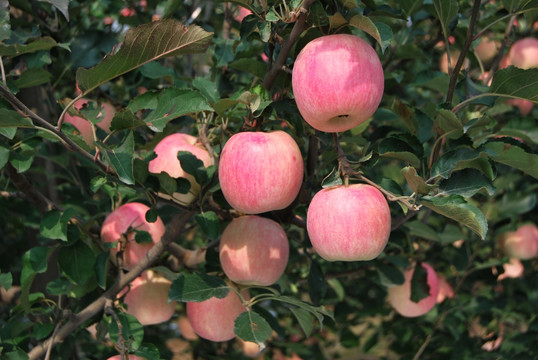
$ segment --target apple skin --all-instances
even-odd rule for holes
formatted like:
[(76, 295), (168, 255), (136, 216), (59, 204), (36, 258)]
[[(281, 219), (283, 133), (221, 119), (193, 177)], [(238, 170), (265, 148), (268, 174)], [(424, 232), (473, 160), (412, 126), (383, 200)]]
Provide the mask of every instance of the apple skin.
[[(159, 216), (155, 222), (150, 223), (145, 220), (145, 214), (150, 208), (142, 203), (132, 202), (120, 206), (107, 216), (101, 228), (101, 239), (105, 242), (114, 242), (118, 241), (118, 245), (116, 249), (110, 249), (114, 256), (120, 248), (119, 240), (123, 235), (127, 235), (127, 244), (124, 250), (124, 268), (128, 270), (132, 269), (161, 238), (165, 232), (165, 227)], [(128, 234), (125, 233), (131, 229), (147, 231), (151, 235), (152, 243), (137, 243), (135, 239), (135, 232), (130, 230)]]
[(494, 40), (489, 36), (481, 36), (480, 43), (476, 46), (475, 50), (476, 54), (480, 60), (484, 63), (488, 63), (496, 56), (498, 52), (500, 47), (500, 43)]
[(522, 276), (524, 272), (524, 266), (519, 259), (514, 258), (510, 258), (508, 263), (504, 263), (503, 266), (504, 271), (503, 273), (498, 275), (497, 280), (500, 281), (507, 278), (518, 278)]
[(124, 302), (128, 307), (126, 312), (136, 317), (140, 324), (145, 325), (152, 325), (162, 323), (171, 319), (174, 314), (176, 307), (176, 301), (172, 301), (168, 303), (168, 295), (171, 285), (171, 281), (152, 270), (147, 270), (130, 283), (130, 288), (124, 298)]
[(532, 259), (538, 255), (538, 227), (534, 224), (529, 223), (521, 226), (515, 231), (502, 234), (499, 238), (499, 243), (503, 251), (508, 257), (523, 260)]
[(251, 285), (268, 286), (274, 284), (284, 272), (288, 261), (289, 253), (289, 243), (284, 229), (275, 221), (255, 215), (237, 217), (224, 229), (220, 242), (220, 249), (219, 256), (223, 271), (229, 279), (236, 283), (244, 285)]
[(411, 282), (414, 271), (414, 266), (404, 272), (405, 281), (402, 285), (394, 286), (388, 288), (388, 300), (392, 307), (401, 315), (405, 317), (417, 317), (425, 314), (433, 308), (437, 300), (439, 289), (439, 282), (438, 277), (434, 269), (427, 263), (420, 264), (427, 270), (427, 282), (430, 288), (429, 292), (429, 296), (421, 300), (417, 303), (411, 300)]
[(239, 7), (239, 11), (238, 11), (237, 15), (234, 16), (234, 19), (240, 23), (241, 23), (244, 18), (249, 15), (252, 14), (252, 11), (244, 7)]
[[(67, 113), (65, 113), (64, 122), (69, 123), (76, 127), (80, 134), (88, 145), (93, 148), (94, 146), (94, 140), (93, 133), (90, 121), (87, 120), (79, 116), (73, 116)], [(103, 102), (101, 105), (101, 111), (97, 117), (103, 119), (96, 124), (106, 132), (110, 132), (110, 127), (112, 119), (114, 116), (116, 111), (113, 105), (108, 102)], [(80, 99), (75, 102), (74, 106), (77, 110), (81, 110), (89, 101), (88, 99)]]
[(508, 55), (511, 64), (519, 68), (526, 69), (534, 68), (538, 67), (538, 39), (529, 37), (518, 40), (511, 47)]
[[(129, 354), (128, 356), (128, 360), (146, 360), (146, 359), (135, 355)], [(123, 359), (122, 355), (116, 355), (106, 359), (109, 360), (123, 360)]]
[(439, 291), (436, 299), (436, 303), (441, 303), (447, 298), (453, 298), (455, 294), (453, 289), (451, 285), (449, 284), (444, 276), (438, 275)]
[(176, 133), (165, 137), (155, 146), (154, 151), (157, 157), (151, 160), (148, 165), (149, 172), (156, 173), (165, 172), (173, 178), (185, 178), (190, 182), (191, 188), (187, 194), (175, 193), (170, 197), (164, 194), (159, 195), (164, 198), (169, 198), (183, 205), (188, 205), (193, 202), (200, 191), (200, 186), (196, 181), (194, 177), (183, 170), (177, 155), (179, 151), (186, 151), (191, 153), (198, 159), (202, 161), (205, 167), (212, 165), (212, 159), (207, 149), (200, 144), (197, 138), (188, 134), (180, 133)]
[(376, 52), (367, 42), (356, 36), (347, 34), (334, 34), (320, 37), (310, 42), (301, 50), (294, 63), (292, 74), (292, 88), (298, 108), (305, 121), (315, 129), (326, 132), (343, 132), (359, 125), (371, 117), (377, 109), (382, 99), (384, 87), (384, 77), (382, 65)]
[(353, 184), (346, 187), (342, 185), (330, 187), (321, 190), (313, 197), (307, 212), (307, 230), (313, 247), (322, 258), (329, 261), (346, 261), (369, 260), (376, 258), (386, 246), (391, 230), (391, 216), (390, 209), (386, 200), (382, 193), (373, 186), (364, 184)]
[[(187, 302), (186, 307), (187, 316), (196, 334), (204, 339), (216, 342), (222, 342), (230, 340), (235, 337), (234, 328), (236, 318), (242, 313), (246, 311), (238, 295), (231, 289), (227, 296), (221, 299), (214, 297), (202, 302)], [(246, 299), (251, 299), (247, 291), (243, 291), (242, 296)]]
[[(439, 67), (441, 71), (447, 74), (449, 74), (449, 70), (448, 57), (447, 52), (444, 52), (441, 56), (439, 62)], [(451, 63), (450, 64), (453, 70), (461, 53), (459, 50), (452, 50), (450, 56)], [(470, 65), (470, 63), (469, 59), (465, 58), (461, 70), (468, 69)]]
[(293, 138), (285, 132), (280, 130), (266, 133), (262, 132), (241, 132), (233, 135), (224, 146), (220, 157), (218, 173), (222, 192), (225, 198), (232, 207), (240, 212), (248, 214), (257, 214), (275, 210), (284, 209), (292, 203), (299, 193), (303, 178), (303, 160), (299, 147)]
[(195, 333), (193, 328), (189, 320), (186, 316), (179, 316), (177, 324), (182, 336), (187, 340), (192, 341), (196, 340), (200, 337)]

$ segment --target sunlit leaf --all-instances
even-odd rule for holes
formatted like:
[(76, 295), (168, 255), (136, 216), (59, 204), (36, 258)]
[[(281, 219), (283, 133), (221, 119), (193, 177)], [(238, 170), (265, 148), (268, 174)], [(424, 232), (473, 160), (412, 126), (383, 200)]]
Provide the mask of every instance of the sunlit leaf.
[(272, 329), (268, 322), (261, 316), (254, 311), (248, 310), (239, 315), (235, 320), (234, 331), (236, 335), (245, 341), (250, 341), (263, 346), (264, 342), (269, 339), (272, 333)]
[(204, 274), (183, 274), (173, 282), (168, 297), (170, 301), (175, 300), (182, 302), (201, 302), (214, 297), (221, 299), (227, 296), (230, 290), (230, 288), (221, 278)]

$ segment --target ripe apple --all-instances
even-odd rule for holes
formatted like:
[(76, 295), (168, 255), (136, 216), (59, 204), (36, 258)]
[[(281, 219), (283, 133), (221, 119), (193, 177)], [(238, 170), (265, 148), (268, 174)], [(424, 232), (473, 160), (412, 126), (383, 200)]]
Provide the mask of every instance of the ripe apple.
[[(449, 70), (448, 57), (447, 52), (444, 52), (441, 56), (439, 62), (439, 67), (441, 71), (447, 74), (449, 74)], [(454, 68), (461, 53), (459, 50), (451, 50), (450, 57), (450, 65), (452, 69)], [(464, 62), (461, 69), (462, 71), (469, 68), (470, 64), (470, 63), (469, 59), (465, 58)]]
[(254, 342), (246, 341), (243, 340), (239, 338), (237, 338), (238, 341), (240, 345), (244, 356), (248, 358), (257, 358), (262, 352), (262, 350), (260, 350), (260, 346)]
[[(230, 340), (235, 337), (234, 328), (235, 319), (246, 310), (239, 297), (232, 289), (225, 298), (220, 299), (215, 297), (209, 299), (202, 302), (188, 302), (186, 305), (187, 316), (196, 334), (205, 339), (216, 342), (221, 342)], [(249, 299), (250, 297), (247, 291), (243, 291), (242, 295), (245, 299)]]
[(225, 228), (220, 241), (220, 261), (224, 272), (229, 279), (238, 284), (268, 286), (274, 284), (284, 272), (288, 261), (289, 251), (288, 239), (284, 230), (278, 223), (270, 219), (254, 215), (237, 217)]
[[(76, 127), (87, 144), (91, 147), (93, 147), (94, 137), (90, 121), (87, 120), (79, 116), (75, 116), (65, 113), (64, 122), (69, 123)], [(99, 113), (97, 118), (102, 120), (97, 123), (97, 125), (106, 132), (110, 132), (110, 127), (112, 119), (114, 116), (116, 111), (113, 105), (108, 102), (103, 102), (101, 105), (101, 112)], [(73, 105), (77, 110), (81, 110), (89, 101), (88, 99), (80, 99)]]
[(480, 43), (476, 46), (475, 51), (477, 56), (483, 63), (487, 63), (493, 59), (497, 54), (499, 50), (500, 46), (499, 42), (492, 39), (490, 35), (486, 36), (481, 36)]
[(187, 340), (193, 341), (198, 339), (198, 334), (197, 336), (189, 320), (186, 316), (180, 316), (178, 319), (178, 327), (182, 336)]
[(497, 280), (500, 281), (506, 278), (518, 278), (522, 276), (524, 272), (524, 266), (519, 259), (514, 258), (510, 258), (508, 263), (504, 263), (503, 266), (504, 271), (503, 273), (498, 275)]
[(427, 283), (429, 287), (429, 296), (419, 301), (418, 303), (411, 300), (411, 282), (414, 271), (414, 266), (404, 272), (405, 281), (402, 285), (394, 286), (388, 288), (388, 300), (392, 307), (401, 315), (405, 317), (418, 317), (430, 311), (435, 305), (439, 290), (439, 282), (435, 271), (428, 263), (421, 263), (422, 267), (426, 269), (427, 273)]
[(294, 63), (292, 74), (292, 88), (298, 108), (305, 121), (318, 130), (328, 132), (342, 132), (350, 129), (362, 123), (372, 116), (377, 109), (382, 98), (384, 87), (384, 77), (382, 65), (376, 52), (367, 42), (356, 36), (347, 34), (336, 34), (320, 37), (310, 42), (302, 49)]
[(129, 289), (124, 298), (124, 302), (128, 307), (126, 312), (136, 317), (140, 324), (145, 325), (150, 325), (162, 323), (171, 319), (175, 311), (176, 305), (175, 301), (168, 302), (168, 295), (171, 285), (171, 281), (152, 270), (147, 270), (130, 283)]
[(436, 303), (441, 303), (447, 298), (453, 298), (455, 294), (453, 289), (451, 285), (449, 284), (444, 276), (438, 275), (439, 289), (438, 294), (436, 299)]
[(320, 191), (313, 197), (307, 212), (307, 231), (314, 249), (323, 258), (329, 261), (339, 260), (344, 261), (371, 260), (378, 256), (386, 246), (391, 230), (391, 214), (387, 201), (380, 191), (371, 185), (361, 184), (353, 184), (348, 186), (335, 186), (326, 188)]
[[(129, 354), (128, 357), (129, 360), (144, 360), (146, 359), (135, 355)], [(106, 359), (109, 360), (123, 360), (123, 359), (122, 355), (116, 355)]]
[(508, 55), (511, 64), (519, 68), (526, 69), (534, 68), (538, 67), (538, 39), (529, 37), (518, 40), (511, 47)]
[(244, 18), (249, 15), (252, 14), (252, 11), (244, 7), (239, 7), (239, 11), (238, 11), (237, 15), (234, 16), (234, 19), (240, 23), (241, 23)]
[(523, 260), (527, 260), (536, 257), (538, 254), (538, 227), (534, 224), (526, 224), (519, 227), (516, 231), (503, 233), (499, 238), (499, 241), (501, 248), (508, 257)]
[(186, 178), (190, 183), (191, 187), (187, 194), (175, 193), (170, 197), (164, 194), (158, 194), (164, 198), (169, 198), (185, 206), (190, 204), (196, 197), (199, 193), (201, 188), (193, 176), (184, 171), (177, 156), (179, 151), (186, 151), (191, 153), (198, 159), (202, 161), (205, 167), (212, 165), (212, 160), (210, 155), (206, 148), (199, 142), (197, 138), (188, 134), (180, 133), (175, 133), (164, 138), (155, 146), (154, 151), (157, 156), (149, 162), (148, 169), (150, 173), (156, 173), (165, 172), (173, 178)]
[[(159, 242), (165, 232), (165, 228), (162, 220), (158, 217), (156, 221), (152, 223), (146, 222), (145, 215), (150, 208), (142, 203), (132, 202), (123, 205), (117, 208), (105, 218), (101, 230), (101, 239), (105, 242), (118, 242), (117, 248), (110, 250), (114, 256), (121, 246), (120, 239), (124, 238), (127, 242), (125, 247), (123, 256), (125, 269), (130, 270), (142, 259), (155, 243)], [(135, 239), (135, 230), (140, 230), (148, 232), (151, 235), (152, 243), (137, 243)]]
[(300, 191), (303, 178), (303, 162), (300, 150), (296, 142), (289, 134), (279, 130), (267, 133), (261, 132), (241, 132), (233, 135), (224, 146), (221, 153), (218, 172), (221, 189), (225, 198), (234, 209), (247, 214), (257, 214), (274, 210), (284, 209), (292, 203)]

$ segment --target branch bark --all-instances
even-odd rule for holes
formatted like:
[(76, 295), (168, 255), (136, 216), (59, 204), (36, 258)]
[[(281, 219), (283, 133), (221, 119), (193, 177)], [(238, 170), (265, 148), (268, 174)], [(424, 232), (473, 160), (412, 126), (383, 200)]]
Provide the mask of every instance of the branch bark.
[(163, 237), (132, 270), (125, 274), (97, 299), (80, 312), (75, 315), (51, 337), (41, 344), (33, 348), (28, 354), (29, 360), (36, 360), (42, 358), (46, 353), (48, 348), (62, 342), (65, 338), (71, 334), (80, 326), (89, 319), (103, 311), (107, 302), (115, 299), (118, 292), (119, 292), (158, 259), (165, 250), (179, 235), (194, 212), (190, 211), (185, 211), (176, 215), (167, 226), (167, 231)]

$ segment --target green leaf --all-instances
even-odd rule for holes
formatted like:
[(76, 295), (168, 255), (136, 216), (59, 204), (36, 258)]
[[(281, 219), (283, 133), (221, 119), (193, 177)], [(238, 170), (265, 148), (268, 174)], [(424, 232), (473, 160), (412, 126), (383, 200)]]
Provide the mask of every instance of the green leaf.
[(50, 3), (58, 9), (66, 19), (68, 22), (69, 20), (69, 1), (71, 0), (40, 0), (38, 1)]
[(10, 17), (9, 12), (9, 4), (8, 0), (0, 0), (0, 42), (10, 37), (11, 35)]
[(312, 260), (308, 277), (308, 290), (310, 298), (313, 304), (317, 306), (319, 305), (321, 301), (325, 296), (327, 290), (327, 286), (323, 272), (320, 265), (316, 260)]
[(34, 69), (29, 69), (21, 74), (21, 75), (14, 83), (19, 89), (37, 86), (44, 84), (50, 81), (52, 74), (47, 71), (43, 69), (36, 68)]
[(458, 12), (458, 0), (433, 0), (433, 3), (437, 17), (440, 21), (442, 29), (445, 39), (447, 39), (449, 35), (448, 27), (451, 21), (457, 16)]
[(58, 45), (55, 40), (51, 37), (46, 36), (35, 40), (28, 44), (18, 44), (8, 45), (0, 44), (0, 56), (4, 56), (11, 57), (18, 56), (24, 54), (31, 53), (43, 50), (48, 50)]
[(432, 167), (431, 172), (432, 179), (439, 176), (443, 178), (448, 179), (453, 171), (468, 168), (474, 168), (480, 170), (485, 176), (491, 180), (495, 179), (495, 173), (487, 157), (475, 150), (468, 147), (461, 147), (448, 151), (443, 154)]
[(17, 350), (10, 351), (3, 354), (3, 359), (8, 360), (28, 360), (29, 358), (26, 352), (19, 348), (15, 349)]
[(159, 360), (161, 359), (159, 349), (153, 344), (148, 343), (144, 343), (136, 350), (135, 355), (146, 360)]
[(313, 321), (311, 313), (303, 309), (299, 308), (295, 308), (291, 307), (290, 310), (297, 320), (306, 337), (310, 337), (311, 334), (314, 327)]
[(75, 212), (73, 208), (67, 208), (64, 212), (57, 210), (52, 210), (47, 213), (41, 221), (40, 226), (40, 232), (43, 237), (50, 239), (57, 239), (65, 241), (68, 241), (67, 233), (68, 223)]
[(178, 151), (178, 157), (179, 161), (182, 168), (186, 173), (192, 175), (195, 179), (198, 184), (204, 185), (208, 183), (209, 177), (207, 170), (204, 165), (203, 162), (191, 153), (187, 151)]
[(456, 194), (464, 197), (465, 198), (469, 198), (473, 196), (482, 189), (485, 189), (489, 196), (493, 196), (496, 190), (491, 181), (483, 176), (482, 173), (475, 169), (463, 169), (465, 170), (454, 172), (448, 179), (441, 182), (439, 188), (439, 194), (444, 195)]
[(220, 232), (220, 223), (218, 217), (216, 213), (212, 211), (207, 211), (200, 214), (195, 215), (195, 219), (201, 229), (207, 236), (212, 242), (218, 239)]
[(32, 273), (42, 273), (46, 271), (47, 267), (47, 261), (49, 253), (51, 249), (47, 247), (43, 246), (37, 246), (27, 251), (23, 256), (23, 269), (21, 275), (21, 284), (25, 283), (26, 278)]
[(120, 180), (126, 184), (130, 185), (134, 185), (133, 165), (134, 143), (133, 131), (130, 131), (123, 143), (115, 149), (110, 150), (106, 148), (104, 153), (110, 165), (114, 170)]
[(425, 180), (417, 174), (417, 170), (413, 167), (408, 166), (401, 169), (400, 171), (405, 178), (409, 186), (413, 191), (414, 193), (424, 195), (428, 194), (431, 190), (435, 188), (435, 186), (427, 184)]
[(82, 241), (77, 241), (74, 245), (61, 247), (58, 253), (58, 265), (61, 272), (74, 283), (78, 285), (84, 285), (94, 274), (94, 268), (96, 260), (96, 256), (90, 248)]
[(411, 236), (414, 236), (423, 239), (434, 241), (438, 241), (440, 240), (438, 232), (426, 224), (420, 221), (416, 220), (414, 221), (409, 221), (404, 225), (407, 230)]
[(165, 19), (145, 24), (129, 29), (120, 48), (116, 53), (107, 55), (102, 62), (90, 69), (78, 69), (76, 76), (77, 82), (84, 95), (112, 79), (137, 68), (151, 61), (166, 57), (205, 52), (211, 41), (213, 34), (206, 31), (196, 25), (186, 26), (172, 19)]
[(101, 289), (106, 290), (107, 276), (108, 272), (109, 262), (110, 255), (108, 251), (98, 254), (95, 260), (95, 267), (94, 265), (96, 276), (97, 284)]
[(193, 80), (192, 85), (212, 104), (216, 102), (220, 99), (220, 94), (215, 81), (213, 81), (207, 77), (197, 77)]
[(149, 232), (142, 230), (135, 230), (135, 239), (136, 243), (141, 244), (148, 243), (152, 243), (153, 241), (151, 236)]
[(1, 273), (0, 276), (0, 287), (4, 288), (6, 291), (10, 289), (12, 285), (13, 279), (12, 274), (10, 273)]
[(268, 322), (261, 316), (257, 313), (249, 310), (242, 313), (236, 318), (234, 328), (235, 334), (243, 340), (253, 342), (264, 348), (264, 342), (270, 338), (272, 334), (272, 329)]
[(438, 111), (438, 115), (435, 122), (437, 126), (441, 128), (445, 133), (449, 133), (453, 134), (448, 138), (456, 138), (460, 137), (463, 133), (463, 125), (454, 113), (448, 110), (441, 109)]
[(325, 188), (338, 185), (342, 185), (343, 183), (340, 173), (337, 168), (333, 168), (333, 169), (330, 174), (325, 177), (322, 181), (322, 185), (321, 183), (322, 188)]
[(0, 121), (0, 128), (23, 127), (33, 127), (32, 121), (28, 118), (24, 117), (15, 111), (3, 108), (0, 108), (0, 117), (3, 121)]
[(201, 302), (214, 297), (221, 299), (227, 296), (230, 290), (230, 288), (220, 277), (203, 274), (183, 274), (172, 283), (168, 298), (171, 301), (176, 300), (182, 302)]
[(156, 132), (162, 132), (168, 122), (184, 115), (204, 111), (212, 111), (211, 107), (205, 98), (198, 92), (190, 90), (182, 90), (175, 88), (169, 88), (162, 91), (160, 95), (158, 96), (156, 108), (147, 115), (144, 121), (149, 128)]
[(378, 273), (380, 280), (383, 285), (388, 286), (400, 285), (404, 283), (405, 279), (403, 274), (400, 269), (391, 263), (384, 264), (383, 263), (376, 266), (376, 269)]
[(0, 170), (5, 166), (9, 159), (10, 149), (0, 145)]
[(535, 103), (538, 103), (538, 68), (534, 68), (525, 70), (512, 66), (495, 72), (491, 86), (488, 93), (490, 95), (524, 99), (530, 100)]
[(484, 241), (488, 228), (487, 221), (483, 213), (476, 207), (466, 202), (464, 198), (458, 195), (449, 195), (451, 196), (441, 198), (428, 196), (424, 196), (421, 200), (421, 204), (446, 217), (456, 221), (465, 226), (481, 237)]
[(138, 118), (130, 109), (126, 108), (127, 109), (123, 109), (115, 114), (112, 120), (110, 130), (115, 131), (127, 129), (132, 129), (146, 125), (145, 122)]
[(406, 16), (410, 16), (421, 9), (424, 0), (400, 0), (399, 2), (401, 7), (404, 11), (406, 15)]
[(391, 43), (393, 35), (392, 30), (389, 26), (383, 23), (375, 23), (369, 18), (363, 15), (357, 14), (350, 19), (349, 24), (367, 33), (373, 37), (379, 44), (383, 52)]
[(421, 300), (429, 296), (430, 288), (427, 282), (427, 271), (420, 263), (416, 263), (411, 281), (411, 294), (410, 299), (414, 302), (418, 303)]
[[(117, 317), (121, 325), (121, 335), (124, 340), (124, 343), (128, 345), (128, 351), (136, 351), (142, 343), (144, 335), (144, 328), (133, 315), (128, 314), (125, 312), (117, 312)], [(120, 332), (117, 323), (112, 316), (106, 318), (108, 324), (108, 328), (111, 340), (115, 343), (119, 343)]]
[(420, 167), (420, 160), (418, 156), (422, 156), (422, 154), (418, 155), (414, 153), (418, 150), (410, 145), (407, 139), (394, 137), (389, 137), (382, 140), (379, 144), (378, 148), (378, 152), (380, 156), (393, 158), (401, 160), (406, 162), (410, 164), (416, 168)]
[(500, 141), (492, 141), (482, 146), (480, 149), (488, 155), (492, 159), (497, 162), (513, 167), (520, 170), (538, 180), (538, 155), (529, 153), (518, 146)]

